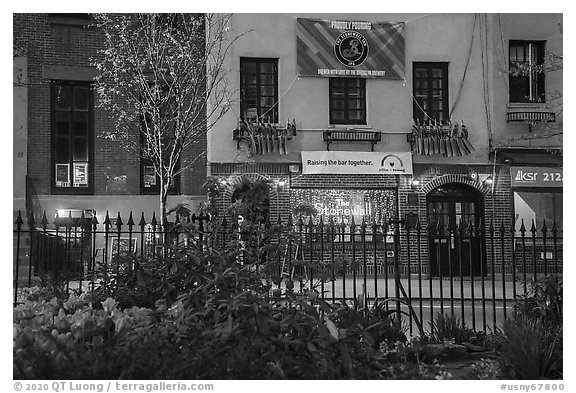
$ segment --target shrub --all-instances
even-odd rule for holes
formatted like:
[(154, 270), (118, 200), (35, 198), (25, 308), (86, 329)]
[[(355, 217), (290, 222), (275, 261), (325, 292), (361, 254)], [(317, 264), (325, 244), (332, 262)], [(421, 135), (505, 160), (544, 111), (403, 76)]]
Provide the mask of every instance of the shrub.
[(544, 322), (556, 326), (561, 325), (563, 312), (562, 302), (563, 296), (563, 287), (562, 282), (558, 280), (556, 276), (546, 276), (537, 281), (529, 281), (529, 291), (524, 295), (519, 296), (516, 300), (514, 307), (516, 314), (523, 315), (531, 319), (540, 319)]
[(503, 327), (504, 338), (502, 348), (503, 359), (508, 367), (505, 368), (511, 379), (561, 379), (563, 374), (562, 357), (562, 327), (552, 328), (540, 319), (531, 319), (525, 316), (520, 316), (513, 319), (505, 321)]
[[(37, 298), (17, 307), (14, 312), (14, 378), (23, 379), (335, 379), (434, 378), (442, 374), (434, 364), (420, 364), (417, 357), (410, 357), (410, 362), (398, 367), (396, 355), (388, 356), (389, 348), (406, 341), (403, 328), (393, 317), (394, 310), (385, 310), (381, 302), (371, 308), (357, 310), (343, 305), (330, 305), (320, 298), (314, 287), (301, 293), (295, 293), (292, 286), (293, 275), (269, 274), (280, 271), (277, 257), (284, 252), (285, 241), (295, 241), (293, 232), (272, 242), (282, 228), (272, 225), (261, 225), (262, 207), (266, 201), (260, 197), (252, 207), (242, 207), (242, 199), (233, 207), (244, 213), (247, 222), (233, 234), (231, 244), (208, 248), (178, 244), (166, 246), (154, 259), (134, 261), (138, 269), (113, 269), (100, 273), (108, 278), (91, 294), (62, 300)], [(303, 265), (321, 276), (322, 266)], [(249, 187), (244, 198), (252, 195)]]
[(530, 289), (528, 293), (518, 298), (514, 306), (515, 314), (512, 319), (505, 321), (501, 335), (501, 348), (504, 365), (510, 377), (520, 379), (558, 379), (563, 377), (563, 314), (562, 301), (563, 285), (554, 277), (544, 277), (539, 281), (530, 283)]
[(467, 327), (461, 322), (459, 318), (452, 314), (450, 315), (438, 313), (434, 321), (430, 323), (431, 331), (431, 338), (436, 341), (441, 342), (449, 341), (455, 343), (460, 343), (473, 341), (477, 334), (473, 329)]

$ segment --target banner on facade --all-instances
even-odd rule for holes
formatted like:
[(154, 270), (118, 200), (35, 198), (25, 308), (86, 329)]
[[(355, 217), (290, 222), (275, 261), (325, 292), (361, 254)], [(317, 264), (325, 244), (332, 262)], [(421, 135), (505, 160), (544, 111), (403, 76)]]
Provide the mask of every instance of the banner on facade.
[(341, 151), (304, 151), (300, 153), (302, 157), (303, 174), (380, 174), (407, 175), (413, 173), (411, 152), (363, 152)]
[(332, 20), (297, 18), (297, 64), (299, 76), (339, 77), (367, 77), (393, 79), (403, 79), (405, 64), (405, 42), (404, 23)]
[(511, 183), (512, 187), (563, 187), (563, 168), (547, 167), (511, 167)]

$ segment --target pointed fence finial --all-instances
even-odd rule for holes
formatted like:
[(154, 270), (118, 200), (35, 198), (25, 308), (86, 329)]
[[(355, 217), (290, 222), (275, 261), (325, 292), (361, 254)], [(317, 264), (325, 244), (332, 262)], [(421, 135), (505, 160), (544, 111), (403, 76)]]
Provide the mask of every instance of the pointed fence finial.
[(85, 215), (84, 210), (82, 210), (81, 216), (78, 222), (78, 227), (79, 225), (82, 229), (86, 227), (87, 221)]
[(537, 231), (534, 219), (532, 219), (530, 233), (531, 231), (534, 237), (535, 237)]
[(132, 211), (130, 211), (129, 218), (127, 224), (129, 228), (129, 231), (132, 231), (135, 224), (134, 220), (133, 219)]
[(106, 227), (106, 228), (111, 225), (111, 221), (109, 217), (109, 213), (107, 210), (106, 214), (105, 219), (103, 223)]
[(17, 218), (15, 222), (17, 231), (20, 231), (22, 226), (23, 222), (21, 215), (21, 211), (19, 210), (18, 209), (18, 214)]
[(47, 219), (46, 213), (45, 209), (43, 212), (43, 216), (41, 222), (42, 229), (45, 231), (46, 230), (49, 223)]
[(545, 238), (548, 231), (546, 224), (546, 220), (544, 218), (543, 223), (541, 230), (541, 231), (544, 236)]
[(144, 213), (142, 211), (141, 213), (141, 217), (138, 225), (140, 226), (142, 231), (144, 230), (144, 228), (146, 225), (147, 224), (144, 217)]
[(121, 227), (123, 224), (120, 214), (120, 212), (118, 212), (116, 222), (115, 224), (117, 228), (118, 232), (120, 232), (121, 228)]
[(35, 221), (34, 213), (32, 210), (28, 215), (28, 225), (31, 229), (32, 228), (34, 227), (36, 222)]

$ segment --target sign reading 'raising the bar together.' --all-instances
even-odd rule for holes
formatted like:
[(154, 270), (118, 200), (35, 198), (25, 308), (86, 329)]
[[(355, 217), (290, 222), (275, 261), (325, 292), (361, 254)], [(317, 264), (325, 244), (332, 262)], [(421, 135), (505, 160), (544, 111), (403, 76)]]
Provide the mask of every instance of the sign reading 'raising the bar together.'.
[(407, 175), (413, 173), (412, 164), (412, 156), (410, 152), (362, 152), (340, 151), (304, 151), (300, 153), (302, 157), (303, 174), (398, 174)]

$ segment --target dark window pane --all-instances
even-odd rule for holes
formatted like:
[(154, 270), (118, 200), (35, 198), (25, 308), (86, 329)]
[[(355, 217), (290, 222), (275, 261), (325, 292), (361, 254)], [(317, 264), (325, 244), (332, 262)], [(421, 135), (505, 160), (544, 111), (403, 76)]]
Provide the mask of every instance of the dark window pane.
[(89, 91), (87, 87), (78, 87), (74, 88), (74, 109), (76, 110), (80, 110), (87, 111), (88, 109), (88, 93)]
[(265, 107), (263, 106), (269, 107), (273, 106), (274, 102), (274, 101), (273, 97), (261, 97), (260, 104), (261, 102), (261, 106)]
[(335, 120), (343, 121), (345, 119), (344, 114), (344, 112), (340, 111), (333, 111), (332, 114), (332, 119)]
[(274, 85), (274, 75), (266, 74), (267, 75), (262, 75), (260, 76), (260, 80), (261, 84), (270, 85)]
[(81, 136), (86, 137), (88, 133), (88, 113), (86, 112), (75, 112), (73, 118), (74, 116), (74, 122), (73, 126), (74, 136)]
[(56, 141), (56, 152), (55, 159), (56, 163), (68, 163), (70, 159), (69, 150), (69, 139), (65, 138), (57, 138)]
[(251, 75), (247, 75), (245, 79), (245, 83), (249, 85), (256, 85), (258, 80), (257, 75), (249, 74)]
[(74, 138), (74, 143), (73, 160), (76, 161), (87, 161), (88, 159), (88, 144), (86, 139), (84, 138)]
[(70, 131), (70, 113), (68, 112), (56, 112), (55, 115), (55, 127), (56, 135), (63, 136), (68, 136)]
[(428, 87), (428, 81), (426, 80), (418, 80), (416, 81), (415, 82), (415, 89), (427, 89)]
[(249, 62), (247, 61), (242, 63), (242, 72), (247, 73), (256, 73), (257, 71), (257, 63), (253, 62)]
[(361, 109), (362, 107), (362, 105), (360, 101), (357, 101), (353, 100), (349, 102), (349, 108), (352, 109)]
[(71, 107), (71, 90), (70, 86), (55, 86), (55, 106), (57, 110), (69, 110)]
[(360, 111), (350, 111), (350, 119), (353, 120), (360, 120), (362, 117), (362, 112)]
[(275, 94), (275, 90), (274, 86), (265, 86), (261, 88), (261, 94), (265, 96), (272, 96), (272, 98)]
[(427, 70), (422, 68), (415, 68), (414, 71), (414, 78), (426, 78), (427, 76)]
[(443, 69), (433, 68), (432, 71), (432, 77), (435, 78), (439, 78), (443, 77)]
[(245, 90), (245, 95), (248, 97), (256, 97), (257, 95), (257, 91), (258, 91), (256, 86), (247, 86)]
[(261, 63), (260, 64), (260, 72), (263, 73), (273, 73), (274, 71), (274, 67), (273, 63), (269, 62), (263, 62)]
[(345, 104), (344, 101), (340, 100), (334, 100), (333, 102), (332, 109), (339, 110), (343, 109), (345, 108)]

